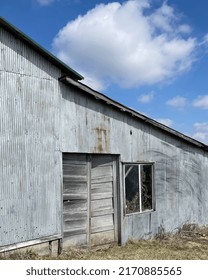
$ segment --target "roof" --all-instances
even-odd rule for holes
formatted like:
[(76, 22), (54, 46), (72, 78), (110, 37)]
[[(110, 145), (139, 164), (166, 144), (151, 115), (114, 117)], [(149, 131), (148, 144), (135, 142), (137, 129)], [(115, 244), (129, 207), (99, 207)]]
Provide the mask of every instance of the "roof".
[(169, 127), (150, 118), (126, 106), (112, 99), (97, 91), (96, 91), (84, 84), (73, 80), (66, 76), (62, 76), (59, 80), (64, 83), (76, 87), (95, 98), (104, 102), (108, 105), (118, 109), (124, 113), (127, 113), (134, 117), (138, 118), (140, 121), (144, 122), (153, 126), (157, 129), (161, 130), (181, 140), (198, 147), (205, 151), (208, 151), (208, 146), (188, 136)]
[(4, 28), (6, 30), (22, 41), (27, 45), (33, 49), (38, 53), (44, 57), (49, 61), (60, 69), (67, 75), (73, 79), (76, 80), (81, 80), (85, 78), (60, 60), (48, 51), (42, 47), (37, 43), (17, 28), (7, 21), (2, 17), (0, 17), (0, 27)]

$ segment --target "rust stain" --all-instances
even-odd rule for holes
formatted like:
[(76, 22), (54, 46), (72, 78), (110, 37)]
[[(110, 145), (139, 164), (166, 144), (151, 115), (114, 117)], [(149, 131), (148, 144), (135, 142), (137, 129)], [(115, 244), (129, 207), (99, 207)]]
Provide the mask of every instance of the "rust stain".
[(95, 138), (95, 142), (93, 152), (96, 153), (110, 153), (110, 117), (103, 115), (101, 120), (99, 124), (96, 127), (92, 128), (93, 133)]
[(86, 127), (88, 126), (88, 119), (87, 112), (85, 117)]
[(95, 152), (100, 152), (98, 153), (106, 152), (110, 152), (110, 132), (109, 130), (105, 128), (98, 127), (94, 129), (96, 133), (96, 137), (97, 141), (94, 151)]

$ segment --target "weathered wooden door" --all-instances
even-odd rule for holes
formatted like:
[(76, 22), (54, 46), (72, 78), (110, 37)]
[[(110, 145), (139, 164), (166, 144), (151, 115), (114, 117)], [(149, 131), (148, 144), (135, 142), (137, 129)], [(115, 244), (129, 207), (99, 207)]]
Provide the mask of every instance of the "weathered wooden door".
[(95, 245), (108, 243), (113, 242), (117, 239), (115, 217), (115, 208), (116, 200), (115, 202), (116, 184), (116, 164), (114, 157), (110, 155), (96, 155), (92, 156), (91, 167), (91, 207), (90, 215), (91, 213), (90, 222), (90, 239), (91, 245)]
[(94, 155), (72, 154), (63, 154), (63, 227), (64, 241), (68, 241), (69, 245), (88, 245), (90, 246), (109, 243), (117, 241), (117, 219), (116, 215), (117, 211), (117, 204), (116, 195), (117, 191), (116, 174), (116, 157), (111, 155)]
[(88, 164), (88, 160), (86, 155), (67, 154), (63, 154), (63, 233), (64, 239), (69, 241), (69, 245), (87, 245), (88, 241), (88, 226), (89, 228), (88, 219)]

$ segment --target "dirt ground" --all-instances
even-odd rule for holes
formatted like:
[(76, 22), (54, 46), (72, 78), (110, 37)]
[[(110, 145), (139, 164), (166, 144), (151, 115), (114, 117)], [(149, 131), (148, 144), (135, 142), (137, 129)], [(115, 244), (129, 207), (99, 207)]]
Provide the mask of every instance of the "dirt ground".
[(125, 246), (111, 245), (107, 245), (90, 249), (71, 249), (62, 253), (60, 256), (56, 257), (47, 256), (41, 257), (30, 251), (28, 251), (24, 254), (13, 253), (8, 259), (41, 259), (74, 260), (208, 260), (208, 228), (199, 228), (194, 225), (185, 225), (176, 235), (168, 235), (166, 234), (158, 236), (154, 239), (150, 240), (130, 241)]

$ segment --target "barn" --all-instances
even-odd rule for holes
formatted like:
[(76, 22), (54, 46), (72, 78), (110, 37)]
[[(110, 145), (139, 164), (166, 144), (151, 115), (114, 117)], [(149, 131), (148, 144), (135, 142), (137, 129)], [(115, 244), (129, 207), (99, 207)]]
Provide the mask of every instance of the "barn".
[(154, 236), (162, 231), (173, 232), (188, 223), (195, 223), (199, 225), (208, 225), (208, 149), (206, 145), (149, 118), (119, 103), (83, 84), (81, 75), (66, 65), (4, 19), (0, 17), (0, 167), (0, 253), (20, 248), (41, 246), (59, 251), (68, 246), (92, 246), (110, 243), (124, 244), (130, 239), (146, 239)]

